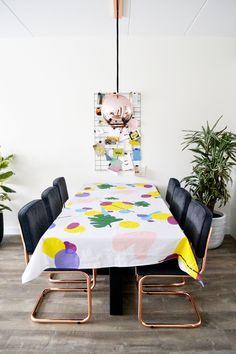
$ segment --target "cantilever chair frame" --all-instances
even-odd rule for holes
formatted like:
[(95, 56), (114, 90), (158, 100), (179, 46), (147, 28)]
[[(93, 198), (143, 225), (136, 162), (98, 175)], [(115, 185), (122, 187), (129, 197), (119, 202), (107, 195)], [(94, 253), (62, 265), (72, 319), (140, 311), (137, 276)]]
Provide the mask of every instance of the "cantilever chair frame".
[[(146, 327), (153, 328), (195, 328), (200, 326), (202, 322), (201, 316), (195, 301), (193, 297), (188, 292), (182, 291), (159, 291), (153, 290), (153, 288), (166, 287), (174, 286), (174, 284), (144, 284), (144, 281), (148, 279), (173, 278), (179, 278), (183, 279), (183, 281), (187, 278), (192, 278), (186, 274), (186, 276), (180, 275), (182, 276), (174, 275), (146, 275), (142, 276), (136, 275), (136, 278), (138, 282), (138, 319), (141, 324)], [(162, 323), (150, 322), (144, 321), (143, 316), (143, 294), (150, 295), (166, 295), (186, 297), (191, 303), (193, 309), (196, 316), (196, 321), (191, 323)], [(212, 231), (212, 228), (210, 228), (206, 244), (205, 251), (204, 255), (202, 259), (201, 268), (198, 274), (202, 274), (204, 271), (206, 266), (206, 262), (208, 247)], [(182, 284), (178, 282), (176, 286), (180, 286)], [(148, 291), (143, 289), (147, 288), (152, 288)]]
[[(72, 279), (74, 278), (68, 279), (57, 279), (56, 280), (55, 275), (59, 273), (54, 272), (50, 272), (49, 277), (49, 279), (48, 279), (50, 283), (59, 284), (71, 283), (84, 284), (85, 282), (85, 280), (79, 279)], [(95, 288), (96, 284), (96, 279), (97, 273), (96, 269), (92, 269), (91, 287), (91, 291), (92, 290)], [(66, 272), (67, 274), (69, 273), (67, 272)], [(60, 273), (61, 275), (61, 272)], [(73, 272), (72, 273), (73, 275)]]
[[(66, 288), (57, 288), (53, 287), (45, 288), (41, 293), (35, 305), (31, 314), (31, 319), (33, 322), (44, 323), (78, 323), (76, 324), (84, 323), (90, 320), (92, 315), (92, 301), (91, 290), (95, 287), (96, 283), (96, 270), (92, 268), (92, 279), (90, 279), (90, 276), (86, 273), (82, 271), (77, 270), (75, 271), (71, 270), (65, 271), (60, 271), (55, 269), (55, 271), (49, 271), (45, 270), (45, 273), (49, 273), (49, 278), (57, 274), (74, 274), (75, 272), (85, 278), (84, 280), (80, 279), (68, 280), (56, 280), (60, 283), (77, 283), (86, 284), (86, 287)], [(62, 319), (58, 318), (41, 318), (37, 317), (40, 308), (47, 294), (53, 292), (87, 292), (87, 313), (86, 317), (82, 318), (77, 318), (73, 319), (65, 318)], [(20, 224), (19, 224), (21, 240), (23, 245), (24, 253), (24, 259), (27, 266), (28, 262), (29, 264), (30, 256), (27, 252), (22, 230)]]
[[(41, 293), (31, 314), (31, 319), (33, 322), (44, 323), (78, 323), (76, 324), (84, 323), (90, 320), (92, 315), (92, 306), (91, 287), (91, 283), (90, 276), (87, 274), (81, 271), (77, 271), (81, 276), (85, 277), (86, 284), (86, 288), (45, 288)], [(69, 318), (41, 318), (37, 317), (37, 315), (46, 295), (52, 292), (86, 292), (87, 294), (87, 313), (86, 317), (82, 318), (77, 318), (73, 319)], [(62, 272), (64, 271), (57, 271), (53, 272), (49, 272), (55, 274), (69, 273), (73, 273), (73, 271), (68, 271)]]

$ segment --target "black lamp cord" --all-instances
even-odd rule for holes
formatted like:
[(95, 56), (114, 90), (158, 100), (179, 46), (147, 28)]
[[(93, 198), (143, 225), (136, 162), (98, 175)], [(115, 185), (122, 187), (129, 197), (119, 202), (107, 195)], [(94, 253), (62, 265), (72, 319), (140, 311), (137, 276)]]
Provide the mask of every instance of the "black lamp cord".
[(116, 42), (117, 66), (116, 81), (117, 85), (116, 90), (118, 94), (119, 92), (119, 0), (116, 0), (116, 32)]

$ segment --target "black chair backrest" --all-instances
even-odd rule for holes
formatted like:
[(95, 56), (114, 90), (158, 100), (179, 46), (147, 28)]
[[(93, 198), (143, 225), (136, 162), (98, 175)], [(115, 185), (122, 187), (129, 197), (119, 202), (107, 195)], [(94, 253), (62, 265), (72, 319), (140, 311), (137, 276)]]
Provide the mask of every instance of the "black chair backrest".
[(41, 237), (46, 231), (50, 225), (50, 224), (45, 206), (42, 200), (35, 200), (30, 202), (21, 208), (18, 214), (18, 218), (20, 225), (27, 253), (32, 255)]
[(191, 197), (190, 193), (185, 189), (180, 187), (176, 187), (174, 190), (173, 196), (170, 205), (170, 210), (173, 215), (180, 226), (182, 228), (183, 228), (189, 204), (190, 204), (192, 198)]
[(205, 253), (206, 245), (212, 221), (212, 214), (210, 210), (206, 206), (199, 202), (192, 200), (189, 205), (184, 226), (183, 230), (186, 236), (187, 236), (193, 247), (196, 255), (199, 258), (203, 258)]
[(45, 205), (50, 223), (51, 225), (53, 222), (61, 212), (62, 210), (62, 205), (60, 195), (57, 187), (48, 187), (47, 189), (42, 192), (41, 197)]
[(180, 187), (180, 182), (175, 178), (170, 178), (168, 183), (166, 195), (166, 200), (169, 205), (171, 204), (172, 199), (174, 191), (176, 187)]
[(67, 201), (69, 197), (67, 187), (66, 182), (64, 177), (57, 177), (53, 182), (53, 186), (57, 187), (59, 191), (60, 196), (62, 204), (63, 205), (64, 205), (66, 201)]

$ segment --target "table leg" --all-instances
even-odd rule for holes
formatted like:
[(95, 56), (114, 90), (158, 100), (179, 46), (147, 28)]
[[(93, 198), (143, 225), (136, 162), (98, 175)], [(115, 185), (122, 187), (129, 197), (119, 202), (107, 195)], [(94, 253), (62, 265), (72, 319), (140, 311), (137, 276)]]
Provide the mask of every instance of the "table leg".
[(122, 315), (123, 313), (123, 285), (122, 268), (115, 267), (111, 267), (109, 272), (110, 276), (110, 315)]

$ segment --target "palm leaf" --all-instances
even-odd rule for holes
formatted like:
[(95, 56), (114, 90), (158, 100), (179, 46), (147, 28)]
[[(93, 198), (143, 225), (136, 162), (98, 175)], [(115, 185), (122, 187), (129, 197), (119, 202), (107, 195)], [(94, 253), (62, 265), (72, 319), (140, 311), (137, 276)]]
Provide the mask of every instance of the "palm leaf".
[(124, 219), (113, 217), (115, 216), (100, 214), (92, 217), (89, 217), (91, 225), (92, 225), (97, 228), (102, 228), (107, 226), (111, 227), (111, 223), (118, 222), (118, 221), (122, 221)]

